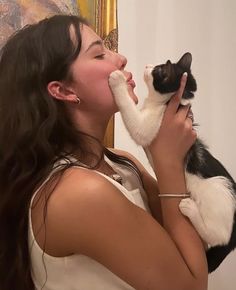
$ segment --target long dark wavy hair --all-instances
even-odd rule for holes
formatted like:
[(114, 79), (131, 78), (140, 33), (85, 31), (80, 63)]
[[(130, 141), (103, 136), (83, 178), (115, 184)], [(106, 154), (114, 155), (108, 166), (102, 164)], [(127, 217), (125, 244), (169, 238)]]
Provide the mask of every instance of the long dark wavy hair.
[[(97, 167), (103, 156), (96, 156), (89, 145), (96, 140), (92, 137), (78, 131), (73, 124), (63, 103), (50, 96), (47, 90), (47, 84), (51, 81), (71, 81), (70, 67), (80, 52), (81, 45), (80, 24), (87, 24), (84, 19), (76, 16), (57, 15), (43, 20), (36, 24), (25, 27), (13, 35), (1, 50), (0, 61), (0, 233), (0, 290), (30, 290), (35, 289), (31, 275), (31, 265), (28, 244), (28, 226), (30, 201), (34, 192), (50, 173), (56, 161), (76, 152), (81, 156), (90, 156), (96, 161), (92, 167)], [(104, 148), (103, 153), (116, 162), (125, 164), (138, 171), (134, 164), (124, 157), (119, 156)], [(72, 24), (74, 26), (77, 37), (77, 44), (71, 41), (69, 28)], [(64, 167), (65, 171), (72, 163)]]

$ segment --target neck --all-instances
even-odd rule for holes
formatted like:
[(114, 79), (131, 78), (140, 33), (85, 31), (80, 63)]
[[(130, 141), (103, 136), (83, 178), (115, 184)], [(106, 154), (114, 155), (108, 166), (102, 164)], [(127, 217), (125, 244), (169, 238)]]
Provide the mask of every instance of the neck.
[[(88, 138), (88, 143), (84, 145), (90, 149), (88, 150), (97, 156), (100, 157), (104, 156), (103, 155), (103, 151), (104, 147), (103, 147), (106, 130), (109, 120), (109, 118), (103, 118), (100, 116), (96, 118), (96, 116), (88, 116), (88, 114), (83, 114), (82, 112), (79, 114), (77, 114), (76, 118), (73, 119), (76, 127), (80, 131), (94, 138)], [(87, 160), (86, 164), (90, 164), (90, 160)]]
[(98, 116), (91, 114), (81, 112), (72, 118), (74, 122), (79, 131), (83, 132), (91, 136), (92, 136), (98, 140), (99, 140), (102, 144), (104, 139), (108, 123), (111, 116), (101, 116), (101, 114)]

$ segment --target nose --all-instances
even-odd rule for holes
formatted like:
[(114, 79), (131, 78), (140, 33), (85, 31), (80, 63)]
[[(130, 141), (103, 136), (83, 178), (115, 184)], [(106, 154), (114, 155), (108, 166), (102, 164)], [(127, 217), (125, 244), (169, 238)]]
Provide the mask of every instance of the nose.
[(114, 63), (117, 68), (117, 69), (122, 70), (124, 69), (127, 63), (127, 58), (124, 56), (118, 53), (113, 50), (111, 50), (107, 49), (107, 54), (110, 55), (111, 58), (113, 63)]
[(124, 69), (127, 63), (127, 58), (124, 56), (120, 54), (118, 54), (119, 60), (119, 68), (120, 70)]

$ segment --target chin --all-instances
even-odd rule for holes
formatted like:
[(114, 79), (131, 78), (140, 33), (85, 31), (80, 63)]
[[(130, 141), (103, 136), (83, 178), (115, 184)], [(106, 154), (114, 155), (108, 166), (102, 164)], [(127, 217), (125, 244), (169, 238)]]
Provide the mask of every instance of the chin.
[(131, 99), (135, 102), (133, 103), (138, 104), (138, 100), (139, 101), (137, 96), (134, 92), (131, 96)]
[(135, 94), (136, 98), (134, 100), (135, 104), (138, 104), (139, 101), (137, 96)]

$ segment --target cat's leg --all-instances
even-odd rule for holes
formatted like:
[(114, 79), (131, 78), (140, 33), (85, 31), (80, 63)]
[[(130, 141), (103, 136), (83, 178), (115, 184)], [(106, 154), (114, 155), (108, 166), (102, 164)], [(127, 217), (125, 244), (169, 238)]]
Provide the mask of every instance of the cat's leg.
[(133, 110), (133, 107), (135, 107), (135, 105), (133, 101), (130, 97), (127, 87), (126, 79), (124, 75), (121, 71), (117, 70), (113, 72), (112, 72), (109, 79), (109, 84), (112, 90), (115, 100), (116, 103), (119, 109), (125, 108), (127, 106)]
[(182, 199), (179, 205), (179, 208), (182, 214), (189, 218), (189, 219), (196, 230), (199, 234), (203, 240), (205, 242), (208, 244), (212, 244), (212, 239), (208, 231), (207, 230), (206, 226), (196, 203), (193, 199), (189, 198), (184, 198), (186, 199)]
[(110, 76), (109, 83), (111, 88), (117, 105), (120, 111), (122, 118), (127, 129), (134, 141), (138, 144), (144, 147), (149, 145), (158, 132), (162, 117), (165, 108), (163, 105), (161, 106), (154, 100), (150, 98), (145, 99), (144, 106), (140, 112), (137, 107), (133, 101), (130, 97), (128, 92), (127, 85), (125, 77), (121, 71), (114, 71)]
[[(197, 210), (193, 208), (193, 203), (189, 204), (183, 204), (186, 202), (181, 200), (180, 209), (182, 213), (189, 217), (194, 226), (204, 240), (205, 241), (212, 246), (220, 245), (224, 245), (228, 243), (230, 238), (234, 221), (235, 205), (235, 198), (233, 192), (232, 185), (228, 179), (221, 176), (217, 176), (209, 178), (204, 178), (200, 176), (188, 173), (186, 173), (186, 181), (188, 190), (191, 192), (191, 198), (198, 209), (199, 214), (197, 216)], [(185, 209), (189, 207), (189, 211)]]

